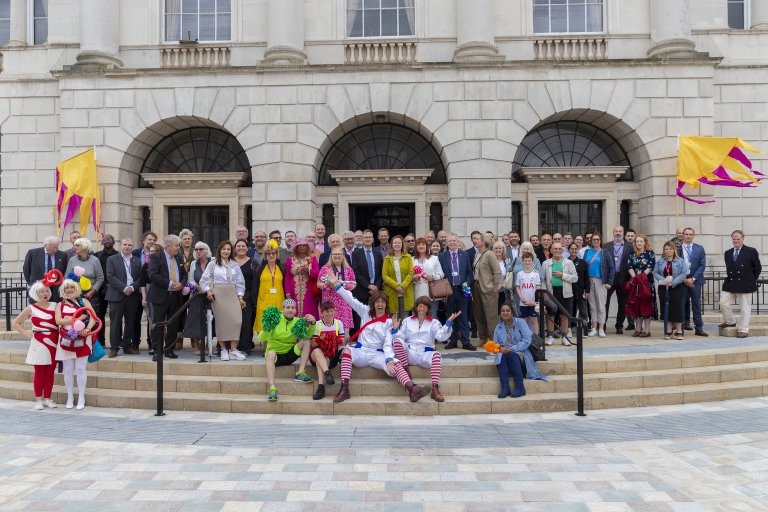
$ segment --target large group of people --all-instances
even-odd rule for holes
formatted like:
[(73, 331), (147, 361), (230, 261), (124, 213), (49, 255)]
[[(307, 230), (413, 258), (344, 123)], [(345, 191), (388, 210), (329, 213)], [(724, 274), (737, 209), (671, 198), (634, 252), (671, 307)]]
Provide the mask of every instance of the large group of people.
[[(650, 337), (651, 321), (664, 317), (670, 327), (663, 336), (682, 340), (686, 329), (706, 337), (700, 312), (706, 255), (692, 228), (679, 229), (657, 257), (647, 236), (617, 226), (607, 244), (599, 232), (532, 235), (526, 243), (515, 230), (501, 236), (474, 231), (469, 235), (473, 246), (467, 251), (456, 234), (443, 231), (391, 236), (386, 228), (328, 235), (323, 224), (305, 234), (256, 231), (251, 242), (247, 227), (238, 226), (234, 241), (222, 241), (214, 251), (189, 230), (165, 236), (159, 245), (155, 232), (145, 232), (138, 248), (129, 237), (118, 241), (104, 234), (102, 251), (93, 252), (91, 242), (75, 231), (70, 237), (71, 250), (60, 251), (57, 237), (47, 237), (42, 248), (30, 250), (23, 265), (32, 303), (15, 320), (13, 327), (32, 339), (27, 362), (35, 366), (36, 408), (56, 407), (50, 400), (55, 362), (63, 362), (69, 407), (74, 407), (73, 376), (76, 371), (80, 393), (77, 408), (83, 407), (87, 362), (96, 342), (106, 346), (106, 329), (93, 327), (109, 313), (109, 359), (124, 354), (140, 354), (142, 313), (146, 313), (149, 356), (177, 359), (175, 350), (186, 336), (196, 355), (209, 350), (200, 343), (211, 328), (205, 320), (212, 312), (218, 347), (209, 348), (224, 361), (245, 360), (255, 348), (254, 333), (265, 348), (270, 400), (276, 400), (275, 367), (299, 362), (296, 382), (313, 383), (306, 371), (307, 364), (317, 366), (319, 385), (313, 399), (325, 398), (325, 385), (334, 384), (330, 369), (341, 366), (341, 388), (334, 401), (349, 399), (352, 367), (374, 366), (401, 382), (413, 402), (427, 396), (443, 402), (439, 386), (442, 357), (435, 344), (475, 351), (471, 338), (478, 337), (481, 346), (490, 340), (501, 346), (495, 360), (502, 386), (500, 397), (525, 395), (523, 378), (543, 379), (528, 348), (541, 320), (546, 327), (546, 345), (573, 343), (569, 316), (590, 322), (589, 336), (605, 337), (607, 314), (613, 296), (618, 306), (615, 328), (622, 335), (625, 321), (635, 337)], [(757, 250), (744, 245), (744, 233), (734, 230), (731, 249), (724, 254), (728, 277), (723, 285), (720, 304), (724, 317), (723, 327), (736, 325), (731, 306), (737, 299), (742, 306), (738, 337), (748, 336), (750, 299), (761, 271)], [(431, 386), (419, 386), (411, 380), (411, 365), (431, 368)], [(54, 269), (65, 278), (54, 285), (42, 280)], [(196, 293), (206, 296), (191, 303), (183, 316), (175, 313)], [(33, 323), (31, 332), (23, 324), (28, 318)]]

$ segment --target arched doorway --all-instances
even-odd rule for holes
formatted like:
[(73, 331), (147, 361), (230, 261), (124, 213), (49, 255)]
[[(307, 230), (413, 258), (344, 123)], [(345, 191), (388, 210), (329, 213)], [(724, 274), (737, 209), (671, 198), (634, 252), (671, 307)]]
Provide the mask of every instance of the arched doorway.
[(214, 250), (221, 241), (229, 239), (234, 233), (234, 227), (241, 222), (239, 213), (238, 188), (251, 186), (251, 167), (244, 150), (235, 137), (223, 130), (207, 127), (192, 127), (177, 131), (161, 139), (149, 152), (142, 165), (139, 183), (139, 188), (153, 188), (153, 228), (160, 232), (177, 234), (183, 229), (190, 229), (194, 234), (194, 240), (206, 242)]
[[(635, 195), (634, 170), (626, 151), (619, 141), (605, 130), (590, 123), (576, 120), (560, 120), (542, 124), (527, 134), (518, 147), (512, 166), (512, 178), (514, 182), (528, 184), (528, 205), (532, 206), (528, 221), (528, 234), (563, 233), (581, 234), (596, 230), (605, 231), (620, 221), (622, 208), (626, 200), (621, 197), (631, 190)], [(620, 189), (627, 191), (620, 194)]]
[(432, 200), (428, 191), (446, 184), (446, 171), (439, 153), (429, 140), (422, 134), (406, 126), (384, 122), (362, 125), (348, 132), (330, 145), (319, 169), (318, 183), (321, 188), (319, 196), (327, 195), (336, 207), (335, 215), (340, 220), (337, 231), (371, 229), (375, 233), (381, 228), (387, 228), (391, 235), (413, 232), (424, 233), (433, 222), (427, 222), (434, 207), (442, 208), (442, 203)]

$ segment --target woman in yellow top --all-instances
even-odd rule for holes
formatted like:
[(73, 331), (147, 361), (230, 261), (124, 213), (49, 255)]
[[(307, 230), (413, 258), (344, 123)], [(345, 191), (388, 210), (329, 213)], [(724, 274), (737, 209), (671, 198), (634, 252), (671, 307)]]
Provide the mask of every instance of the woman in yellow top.
[(263, 250), (263, 261), (260, 267), (254, 271), (251, 292), (251, 296), (256, 308), (256, 316), (253, 327), (254, 332), (262, 332), (262, 318), (264, 310), (272, 305), (281, 310), (285, 297), (283, 282), (285, 271), (284, 263), (277, 259), (278, 249), (276, 242), (270, 241)]
[(402, 236), (396, 235), (391, 241), (391, 250), (383, 262), (382, 273), (384, 284), (383, 290), (388, 294), (390, 307), (393, 313), (399, 313), (400, 319), (409, 315), (414, 303), (413, 286), (413, 261), (410, 255), (403, 251), (404, 241)]

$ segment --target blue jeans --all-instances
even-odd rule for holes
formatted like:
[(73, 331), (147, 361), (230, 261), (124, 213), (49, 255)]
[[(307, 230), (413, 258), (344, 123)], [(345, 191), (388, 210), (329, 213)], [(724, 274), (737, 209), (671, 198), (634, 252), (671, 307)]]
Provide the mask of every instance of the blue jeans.
[(690, 300), (690, 310), (692, 308), (694, 325), (695, 329), (699, 330), (703, 330), (703, 320), (701, 314), (701, 302), (702, 283), (696, 283), (693, 288), (690, 288), (683, 283), (683, 296), (682, 309), (684, 312), (684, 323), (688, 323), (690, 318), (688, 305)]
[[(459, 339), (463, 345), (470, 344), (469, 336), (468, 305), (468, 299), (463, 296), (462, 286), (454, 286), (452, 295), (448, 298), (447, 305), (447, 315), (450, 317), (455, 311), (461, 311), (461, 313), (455, 320), (455, 325), (451, 337), (452, 342)], [(462, 337), (459, 338), (459, 332)]]

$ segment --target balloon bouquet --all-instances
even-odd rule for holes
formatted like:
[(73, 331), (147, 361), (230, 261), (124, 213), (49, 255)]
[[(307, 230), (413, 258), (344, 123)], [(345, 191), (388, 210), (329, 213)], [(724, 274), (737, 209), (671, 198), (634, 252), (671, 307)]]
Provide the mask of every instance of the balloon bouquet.
[[(67, 330), (67, 336), (63, 338), (61, 344), (63, 349), (75, 351), (84, 345), (84, 341), (80, 338), (79, 340), (79, 333), (86, 328), (86, 323), (78, 319), (73, 323), (71, 328)], [(83, 292), (90, 290), (92, 285), (89, 279), (83, 276), (85, 272), (84, 268), (80, 266), (75, 266), (73, 272), (67, 273), (67, 278), (79, 284)], [(77, 319), (84, 314), (88, 314), (97, 321), (98, 327), (87, 335), (91, 336), (97, 334), (101, 330), (103, 326), (102, 322), (91, 307), (81, 307), (73, 314), (73, 318)], [(61, 273), (57, 270), (53, 270), (48, 273), (43, 281), (43, 284), (56, 285), (62, 283)], [(51, 281), (56, 275), (60, 276), (58, 282)], [(67, 344), (67, 338), (71, 342)]]

